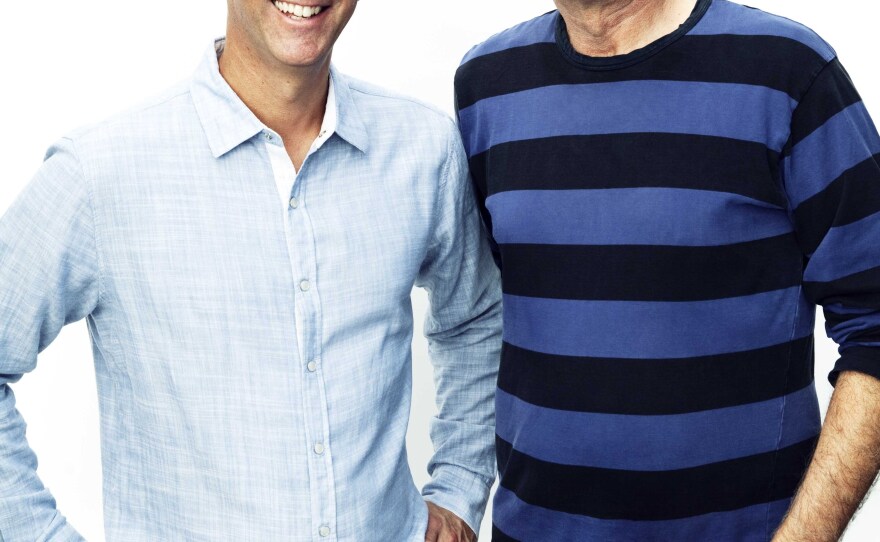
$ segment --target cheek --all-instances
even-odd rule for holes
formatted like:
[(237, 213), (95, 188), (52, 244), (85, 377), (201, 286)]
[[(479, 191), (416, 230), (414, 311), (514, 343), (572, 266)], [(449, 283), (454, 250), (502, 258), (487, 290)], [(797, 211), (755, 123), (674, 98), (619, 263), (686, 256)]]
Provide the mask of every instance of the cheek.
[(229, 5), (228, 26), (236, 28), (239, 34), (248, 36), (249, 41), (256, 43), (263, 41), (267, 30), (266, 19), (267, 15), (273, 15), (266, 10), (267, 6), (276, 9), (266, 0), (232, 0)]

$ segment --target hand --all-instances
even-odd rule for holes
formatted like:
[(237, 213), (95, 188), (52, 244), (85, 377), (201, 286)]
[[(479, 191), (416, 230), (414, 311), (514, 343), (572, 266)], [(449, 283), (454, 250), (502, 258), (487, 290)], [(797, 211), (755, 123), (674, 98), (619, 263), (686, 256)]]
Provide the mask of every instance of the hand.
[(425, 537), (425, 542), (475, 542), (477, 538), (476, 535), (464, 521), (451, 512), (428, 501), (427, 503), (429, 514), (429, 518), (427, 530)]

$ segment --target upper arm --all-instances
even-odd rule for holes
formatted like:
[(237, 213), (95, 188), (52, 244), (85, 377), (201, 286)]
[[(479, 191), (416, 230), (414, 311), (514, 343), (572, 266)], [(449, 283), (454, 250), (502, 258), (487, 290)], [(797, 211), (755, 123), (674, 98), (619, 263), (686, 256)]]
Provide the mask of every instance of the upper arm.
[(98, 302), (100, 287), (98, 257), (90, 190), (71, 141), (64, 139), (50, 148), (39, 171), (0, 220), (0, 321), (0, 374), (12, 376), (31, 370), (36, 362), (36, 355), (52, 341), (65, 324), (81, 319), (93, 311)]

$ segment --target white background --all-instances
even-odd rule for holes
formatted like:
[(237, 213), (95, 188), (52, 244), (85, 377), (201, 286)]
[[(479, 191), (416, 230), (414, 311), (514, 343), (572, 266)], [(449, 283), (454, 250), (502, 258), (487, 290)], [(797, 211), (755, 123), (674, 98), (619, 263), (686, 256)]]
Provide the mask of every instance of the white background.
[[(224, 32), (226, 4), (218, 0), (89, 0), (67, 1), (5, 1), (0, 21), (0, 212), (6, 209), (38, 167), (45, 149), (55, 140), (81, 124), (94, 122), (136, 103), (188, 76), (213, 38)], [(336, 64), (348, 73), (452, 109), (452, 77), (460, 59), (469, 47), (498, 31), (554, 8), (550, 0), (446, 0), (438, 3), (413, 0), (369, 0), (362, 3), (336, 49)], [(103, 540), (97, 406), (94, 373), (85, 326), (82, 322), (69, 326), (41, 356), (38, 368), (13, 387), (21, 410), (29, 424), (28, 437), (40, 460), (39, 474), (57, 498), (60, 509), (89, 541)], [(880, 77), (877, 72), (878, 44), (876, 18), (867, 12), (874, 3), (851, 0), (752, 0), (752, 5), (803, 22), (833, 44), (875, 118), (880, 119)], [(424, 341), (418, 329), (414, 346), (414, 401), (408, 441), (414, 478), (420, 486), (428, 478), (424, 469), (431, 451), (427, 427), (434, 410), (431, 374)], [(845, 538), (847, 542), (880, 541), (880, 497), (870, 498)], [(821, 321), (817, 329), (817, 378), (823, 413), (831, 391), (825, 376), (836, 358), (836, 348), (825, 337)], [(425, 296), (420, 291), (413, 297), (417, 316), (425, 311)], [(489, 540), (489, 519), (483, 523), (482, 539)]]

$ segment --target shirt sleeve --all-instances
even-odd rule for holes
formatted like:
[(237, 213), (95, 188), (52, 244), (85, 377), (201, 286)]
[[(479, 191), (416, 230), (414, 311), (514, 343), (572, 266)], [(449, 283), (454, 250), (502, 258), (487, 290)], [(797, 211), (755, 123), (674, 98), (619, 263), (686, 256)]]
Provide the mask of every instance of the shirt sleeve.
[(74, 541), (83, 539), (58, 511), (54, 499), (36, 475), (37, 459), (26, 440), (25, 423), (15, 406), (15, 398), (10, 385), (35, 368), (37, 356), (57, 335), (63, 326), (89, 315), (98, 304), (99, 290), (97, 252), (89, 193), (70, 140), (64, 140), (51, 147), (42, 166), (32, 181), (0, 220), (0, 534), (3, 542), (34, 541)]
[(431, 436), (436, 451), (429, 464), (431, 480), (422, 491), (426, 499), (458, 515), (477, 533), (480, 527), (490, 489), (495, 477), (494, 436), (494, 397), (501, 348), (501, 304), (500, 279), (480, 222), (461, 141), (455, 126), (449, 122), (448, 147), (436, 209), (436, 223), (433, 242), (419, 274), (417, 285), (426, 289), (429, 295), (430, 307), (424, 324), (434, 371), (439, 413), (432, 422)]
[(829, 377), (833, 385), (840, 372), (850, 370), (862, 372), (880, 378), (880, 153), (880, 136), (848, 75), (835, 58), (820, 71), (794, 111), (790, 139), (785, 151), (781, 174), (799, 240), (806, 262), (803, 279), (805, 292), (810, 301), (823, 307), (828, 335), (839, 345), (840, 357)]

